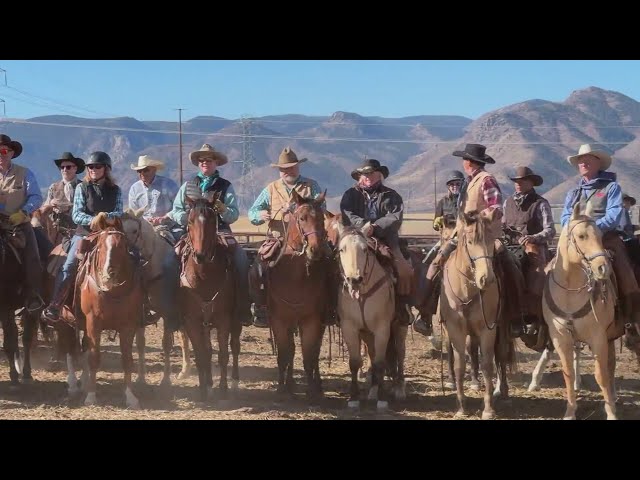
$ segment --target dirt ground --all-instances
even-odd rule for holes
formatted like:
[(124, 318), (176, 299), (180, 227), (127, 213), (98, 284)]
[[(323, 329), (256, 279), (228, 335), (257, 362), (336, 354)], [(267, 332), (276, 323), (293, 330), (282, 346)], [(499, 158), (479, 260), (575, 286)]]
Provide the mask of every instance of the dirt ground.
[[(331, 347), (328, 333), (325, 333), (320, 365), (325, 396), (318, 406), (310, 406), (305, 399), (305, 381), (298, 338), (295, 364), (296, 392), (293, 398), (279, 398), (276, 393), (277, 371), (276, 358), (272, 353), (268, 329), (244, 328), (241, 341), (240, 371), (241, 381), (237, 393), (228, 400), (217, 399), (218, 391), (214, 389), (214, 398), (206, 403), (199, 402), (196, 375), (182, 381), (175, 378), (180, 369), (180, 347), (176, 345), (172, 353), (173, 385), (168, 393), (159, 386), (162, 374), (161, 327), (147, 327), (147, 385), (134, 385), (134, 391), (141, 402), (142, 410), (134, 411), (126, 409), (123, 391), (123, 379), (118, 341), (108, 342), (106, 332), (103, 338), (102, 368), (98, 375), (98, 406), (84, 407), (80, 398), (68, 398), (66, 388), (66, 371), (46, 371), (52, 348), (40, 339), (34, 350), (34, 383), (10, 389), (6, 356), (0, 363), (0, 419), (405, 419), (452, 419), (456, 409), (455, 393), (449, 390), (441, 392), (440, 355), (424, 337), (410, 331), (407, 341), (406, 380), (407, 400), (396, 403), (392, 402), (386, 414), (377, 412), (372, 402), (363, 402), (360, 410), (355, 412), (347, 408), (350, 378), (347, 353), (341, 349), (337, 327), (333, 329)], [(528, 393), (526, 387), (538, 356), (519, 343), (519, 371), (510, 375), (511, 404), (497, 404), (498, 419), (560, 419), (565, 409), (563, 381), (558, 357), (554, 357), (543, 380), (541, 392)], [(620, 419), (640, 419), (640, 372), (637, 361), (626, 348), (620, 353), (618, 340), (616, 378), (619, 395), (618, 412)], [(579, 395), (578, 419), (605, 419), (602, 397), (593, 375), (593, 361), (586, 347), (583, 362), (583, 389)], [(479, 419), (482, 407), (481, 393), (467, 390), (470, 419)], [(366, 399), (365, 381), (361, 379), (361, 391)], [(216, 361), (217, 346), (214, 342), (214, 366)], [(214, 384), (217, 388), (218, 379), (214, 375)]]

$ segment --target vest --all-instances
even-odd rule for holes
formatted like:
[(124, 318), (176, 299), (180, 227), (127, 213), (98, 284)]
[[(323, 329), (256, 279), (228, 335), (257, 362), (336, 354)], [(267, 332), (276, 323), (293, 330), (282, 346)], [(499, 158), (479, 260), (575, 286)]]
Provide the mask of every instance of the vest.
[[(48, 201), (56, 200), (59, 202), (69, 202), (64, 193), (64, 183), (61, 179), (60, 181), (52, 184), (50, 188), (50, 197)], [(71, 217), (71, 211), (68, 213), (60, 213), (60, 222), (63, 226), (68, 228), (72, 228), (76, 226)], [(70, 182), (73, 188), (75, 194), (75, 188), (82, 182), (77, 178)], [(73, 193), (72, 195), (71, 203), (73, 203)]]
[(534, 191), (527, 195), (526, 199), (522, 203), (519, 207), (512, 196), (508, 197), (506, 201), (505, 212), (505, 219), (508, 226), (512, 227), (520, 232), (524, 235), (533, 235), (543, 231), (543, 225), (535, 212), (539, 205), (544, 199)]
[(27, 169), (17, 164), (12, 164), (8, 173), (5, 175), (0, 174), (0, 205), (4, 204), (4, 213), (10, 215), (19, 211), (25, 204), (27, 196), (25, 178), (26, 180)]
[[(469, 213), (473, 211), (480, 212), (489, 207), (485, 200), (481, 187), (486, 177), (492, 176), (485, 171), (481, 171), (475, 175), (467, 185), (465, 191), (461, 192), (460, 197), (460, 204), (459, 209), (465, 213)], [(491, 232), (495, 239), (500, 238), (502, 230), (501, 221), (501, 218), (496, 218), (490, 228)]]
[(611, 189), (615, 182), (608, 182), (603, 188), (588, 190), (586, 192), (586, 199), (582, 194), (582, 189), (577, 189), (574, 200), (571, 206), (573, 207), (578, 201), (581, 205), (581, 211), (585, 212), (588, 207), (590, 210), (590, 217), (596, 220), (603, 218), (606, 214), (608, 195), (609, 190)]
[[(76, 188), (80, 188), (85, 201), (85, 213), (94, 216), (99, 213), (104, 212), (110, 212), (115, 211), (117, 195), (120, 187), (114, 186), (108, 187), (104, 184), (99, 190), (95, 185), (84, 182), (80, 182)], [(89, 226), (81, 225), (77, 225), (76, 234), (81, 235), (88, 235), (90, 232)]]
[(446, 226), (456, 223), (457, 213), (457, 202), (458, 196), (447, 195), (441, 199), (442, 212)]
[[(288, 209), (291, 202), (291, 195), (287, 190), (282, 180), (279, 179), (270, 183), (267, 187), (270, 204), (270, 210), (273, 221), (271, 224), (272, 231), (279, 231), (283, 236), (284, 232), (282, 224), (283, 215)], [(312, 197), (311, 188), (311, 182), (305, 179), (301, 180), (292, 188), (301, 196), (307, 198)]]
[[(203, 179), (197, 176), (187, 184), (186, 192), (189, 197), (196, 198), (200, 197), (202, 193), (207, 193), (214, 192), (212, 193), (220, 192), (220, 199), (223, 203), (228, 189), (231, 184), (229, 181), (221, 177), (217, 177), (213, 183), (203, 192), (200, 187)], [(231, 231), (230, 225), (223, 221), (219, 214), (218, 219), (218, 230)]]

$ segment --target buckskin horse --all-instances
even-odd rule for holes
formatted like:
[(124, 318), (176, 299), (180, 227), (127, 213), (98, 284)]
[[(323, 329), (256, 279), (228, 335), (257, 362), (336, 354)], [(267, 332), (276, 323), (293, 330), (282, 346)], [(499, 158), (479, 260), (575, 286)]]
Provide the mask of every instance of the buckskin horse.
[(548, 266), (543, 297), (543, 313), (555, 349), (560, 356), (567, 393), (567, 406), (564, 419), (575, 419), (576, 410), (575, 373), (573, 362), (574, 345), (577, 340), (587, 343), (595, 356), (595, 377), (603, 393), (607, 419), (616, 420), (614, 379), (615, 365), (614, 339), (623, 335), (624, 327), (621, 322), (616, 322), (615, 312), (616, 294), (611, 278), (612, 268), (609, 257), (602, 244), (602, 234), (588, 212), (582, 213), (579, 202), (575, 206), (568, 224), (564, 227), (559, 238), (556, 256)]
[(283, 218), (286, 226), (281, 250), (275, 263), (267, 271), (267, 301), (270, 323), (277, 348), (278, 376), (278, 394), (293, 393), (295, 384), (293, 376), (293, 362), (295, 354), (294, 329), (299, 326), (304, 369), (307, 381), (307, 396), (310, 401), (317, 401), (322, 395), (322, 389), (319, 362), (320, 349), (324, 332), (323, 315), (327, 315), (327, 304), (328, 296), (326, 290), (328, 270), (326, 235), (322, 205), (325, 199), (326, 191), (315, 199), (301, 197), (296, 191), (292, 191), (291, 198), (292, 202), (290, 209)]
[(94, 405), (96, 401), (96, 377), (100, 362), (101, 334), (103, 330), (113, 330), (119, 333), (127, 408), (140, 409), (139, 401), (131, 390), (131, 377), (133, 369), (132, 349), (134, 337), (142, 315), (142, 294), (139, 269), (129, 252), (127, 240), (120, 219), (110, 220), (102, 213), (96, 217), (97, 230), (94, 235), (95, 245), (78, 268), (75, 290), (75, 308), (77, 328), (84, 329), (88, 355), (89, 377), (87, 385), (83, 385), (87, 392), (84, 405)]
[[(180, 286), (178, 296), (184, 320), (184, 327), (194, 350), (199, 378), (199, 386), (202, 401), (206, 401), (208, 394), (213, 389), (212, 365), (211, 329), (216, 327), (219, 346), (218, 361), (220, 372), (220, 380), (219, 385), (221, 397), (226, 397), (228, 390), (227, 371), (229, 359), (229, 342), (233, 356), (232, 375), (232, 387), (236, 389), (239, 381), (239, 364), (241, 324), (234, 316), (235, 298), (233, 264), (229, 250), (232, 246), (223, 244), (224, 240), (218, 236), (218, 212), (215, 205), (221, 194), (217, 192), (210, 198), (199, 198), (193, 199), (186, 195), (185, 199), (190, 208), (188, 219), (186, 243), (181, 254), (181, 265)], [(235, 248), (242, 248), (236, 244)]]
[(7, 216), (0, 214), (0, 319), (2, 323), (4, 342), (3, 346), (8, 359), (10, 370), (10, 385), (15, 388), (20, 384), (20, 375), (22, 375), (23, 382), (27, 383), (33, 380), (31, 373), (31, 350), (37, 329), (37, 319), (26, 311), (22, 314), (24, 331), (23, 332), (23, 358), (20, 353), (18, 342), (19, 335), (15, 315), (15, 311), (23, 306), (24, 269), (20, 259), (20, 252), (15, 245), (20, 243), (20, 239), (14, 236), (14, 231), (9, 224)]

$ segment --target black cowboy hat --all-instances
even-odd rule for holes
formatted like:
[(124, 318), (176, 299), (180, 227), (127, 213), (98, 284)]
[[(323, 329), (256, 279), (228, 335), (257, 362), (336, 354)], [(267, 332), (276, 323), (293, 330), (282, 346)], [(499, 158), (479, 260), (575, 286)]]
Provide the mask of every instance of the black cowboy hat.
[(4, 134), (0, 134), (0, 145), (6, 145), (14, 151), (13, 159), (19, 157), (23, 150), (22, 144), (16, 141), (12, 141), (10, 137)]
[(626, 193), (623, 193), (623, 197), (622, 195), (623, 200), (628, 199), (630, 200), (632, 206), (636, 204), (636, 200), (635, 198), (631, 196)]
[(446, 184), (449, 185), (449, 183), (456, 181), (463, 181), (465, 180), (465, 176), (462, 172), (455, 170), (453, 170), (448, 173)]
[(81, 174), (85, 169), (85, 163), (83, 159), (72, 156), (74, 155), (70, 152), (64, 152), (60, 158), (53, 160), (59, 169), (63, 161), (68, 161), (74, 163), (77, 167), (76, 174)]
[(528, 167), (517, 167), (516, 172), (514, 177), (508, 177), (513, 181), (521, 179), (530, 178), (533, 182), (533, 186), (539, 186), (543, 184), (543, 179), (541, 176), (534, 174), (532, 170)]
[(389, 174), (389, 169), (385, 166), (381, 165), (379, 161), (375, 159), (367, 159), (357, 168), (351, 172), (351, 175), (354, 180), (358, 180), (361, 175), (365, 173), (370, 173), (376, 171), (381, 172), (384, 178), (387, 178)]
[(452, 155), (460, 157), (464, 159), (472, 160), (478, 162), (488, 164), (495, 164), (495, 160), (490, 156), (485, 154), (486, 147), (480, 144), (465, 144), (465, 151), (454, 151)]

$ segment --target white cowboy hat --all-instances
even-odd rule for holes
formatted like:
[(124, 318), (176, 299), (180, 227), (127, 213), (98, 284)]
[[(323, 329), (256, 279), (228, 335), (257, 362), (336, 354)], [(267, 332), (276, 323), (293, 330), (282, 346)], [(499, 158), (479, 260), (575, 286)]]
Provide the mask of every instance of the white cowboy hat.
[(585, 155), (592, 155), (600, 159), (601, 163), (601, 170), (607, 170), (611, 165), (612, 161), (612, 157), (607, 153), (605, 151), (596, 149), (593, 145), (589, 144), (584, 144), (580, 146), (578, 154), (572, 156), (566, 157), (568, 162), (575, 167), (577, 167), (579, 158)]
[(164, 167), (164, 162), (154, 159), (147, 155), (142, 155), (144, 156), (139, 156), (137, 165), (131, 164), (130, 168), (137, 171), (149, 167), (154, 167), (161, 171)]

